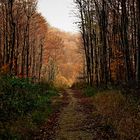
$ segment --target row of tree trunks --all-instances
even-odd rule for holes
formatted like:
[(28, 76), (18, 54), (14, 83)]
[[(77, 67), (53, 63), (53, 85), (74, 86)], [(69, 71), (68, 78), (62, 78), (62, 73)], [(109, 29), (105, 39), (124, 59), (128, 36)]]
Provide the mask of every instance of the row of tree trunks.
[(87, 82), (91, 85), (103, 85), (107, 86), (108, 84), (131, 83), (138, 83), (140, 80), (140, 2), (137, 0), (74, 0), (79, 11), (80, 15), (80, 21), (79, 26), (81, 30), (83, 40), (83, 44), (85, 52), (86, 64), (87, 75), (83, 77), (87, 77)]
[(30, 78), (37, 77), (34, 79), (36, 79), (40, 80), (41, 74), (42, 64), (43, 58), (42, 60), (43, 54), (43, 48), (45, 44), (45, 38), (47, 30), (47, 24), (45, 20), (41, 15), (37, 13), (36, 9), (37, 1), (35, 0), (1, 0), (0, 3), (0, 56), (0, 65), (2, 70), (6, 67), (8, 68), (7, 72), (8, 74), (26, 78)]

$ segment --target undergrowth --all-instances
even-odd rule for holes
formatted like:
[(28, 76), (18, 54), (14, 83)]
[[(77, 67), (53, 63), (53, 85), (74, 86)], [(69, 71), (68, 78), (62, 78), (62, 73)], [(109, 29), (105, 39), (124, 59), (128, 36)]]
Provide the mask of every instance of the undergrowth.
[(118, 88), (114, 86), (108, 86), (108, 88), (99, 88), (87, 86), (84, 89), (84, 95), (92, 98), (93, 99), (93, 103), (97, 110), (98, 111), (93, 112), (93, 118), (95, 114), (96, 116), (100, 115), (104, 117), (106, 121), (104, 122), (102, 122), (104, 126), (109, 126), (113, 127), (116, 131), (119, 139), (122, 140), (136, 140), (140, 139), (140, 100), (139, 96), (136, 96), (137, 94), (133, 92), (138, 92), (138, 90), (129, 90)]
[(90, 97), (95, 95), (97, 93), (97, 89), (93, 87), (89, 86), (88, 85), (85, 89), (84, 87), (84, 92), (85, 96), (86, 96)]
[(44, 83), (37, 84), (33, 84), (28, 80), (30, 79), (21, 79), (14, 77), (1, 77), (0, 80), (0, 139), (5, 139), (16, 140), (24, 138), (24, 139), (28, 139), (32, 133), (32, 131), (36, 130), (47, 118), (48, 115), (52, 112), (52, 108), (50, 104), (51, 100), (51, 97), (57, 95), (57, 91), (54, 87)]
[(115, 131), (116, 130), (119, 137), (119, 139), (124, 140), (128, 139), (135, 140), (140, 139), (140, 101), (137, 100), (137, 101), (131, 96), (128, 95), (127, 97), (120, 92), (122, 91), (112, 90), (107, 90), (109, 91), (100, 92), (93, 97), (93, 103), (97, 109), (97, 113), (98, 113), (107, 118), (107, 122), (104, 122), (105, 125), (109, 125), (114, 127)]
[(105, 87), (100, 87), (96, 88), (98, 87), (87, 86), (83, 88), (84, 92), (84, 94), (85, 96), (90, 97), (94, 96), (99, 92), (107, 90), (108, 89), (103, 88)]

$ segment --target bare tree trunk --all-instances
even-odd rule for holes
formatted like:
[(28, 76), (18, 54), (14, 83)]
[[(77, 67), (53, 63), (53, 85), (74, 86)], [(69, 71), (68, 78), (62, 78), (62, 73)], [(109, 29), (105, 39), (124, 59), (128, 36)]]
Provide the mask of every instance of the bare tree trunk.
[(137, 80), (139, 84), (140, 80), (140, 1), (138, 0), (137, 1), (137, 20), (138, 26), (137, 33), (138, 31), (137, 43), (138, 47), (137, 56)]

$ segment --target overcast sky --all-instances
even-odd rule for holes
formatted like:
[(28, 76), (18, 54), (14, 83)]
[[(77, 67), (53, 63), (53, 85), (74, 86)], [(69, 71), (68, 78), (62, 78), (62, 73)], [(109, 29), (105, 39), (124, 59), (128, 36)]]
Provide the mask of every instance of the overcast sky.
[(65, 31), (70, 32), (76, 32), (77, 30), (77, 26), (74, 24), (73, 24), (76, 20), (72, 11), (73, 11), (73, 0), (38, 0), (38, 9), (47, 20), (50, 25)]

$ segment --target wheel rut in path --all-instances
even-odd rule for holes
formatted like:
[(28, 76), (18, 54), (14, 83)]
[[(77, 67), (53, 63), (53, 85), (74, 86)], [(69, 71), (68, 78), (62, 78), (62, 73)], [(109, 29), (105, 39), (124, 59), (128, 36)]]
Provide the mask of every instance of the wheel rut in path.
[(86, 115), (81, 111), (77, 111), (79, 110), (83, 109), (82, 108), (78, 102), (79, 99), (75, 97), (73, 90), (69, 90), (71, 89), (67, 90), (68, 97), (69, 101), (69, 104), (64, 108), (63, 109), (60, 114), (58, 122), (59, 128), (56, 133), (56, 140), (93, 140), (92, 133), (85, 131), (82, 128), (83, 123), (86, 118)]

